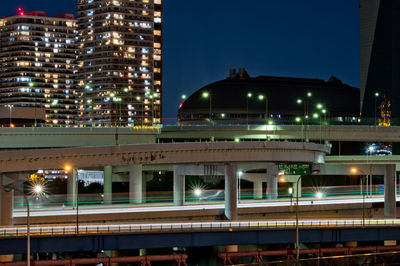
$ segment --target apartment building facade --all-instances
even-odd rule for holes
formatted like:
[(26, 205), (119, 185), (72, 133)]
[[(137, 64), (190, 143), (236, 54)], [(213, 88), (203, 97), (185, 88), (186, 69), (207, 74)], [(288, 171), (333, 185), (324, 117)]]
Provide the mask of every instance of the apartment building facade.
[(77, 9), (77, 20), (79, 36), (78, 76), (77, 81), (80, 93), (79, 112), (79, 124), (89, 126), (150, 126), (161, 123), (162, 73), (162, 0), (78, 0)]
[(0, 106), (5, 106), (10, 108), (30, 108), (31, 119), (36, 121), (36, 114), (45, 112), (45, 124), (68, 126), (73, 125), (77, 117), (77, 109), (78, 99), (74, 80), (76, 71), (77, 43), (77, 33), (76, 22), (72, 14), (65, 14), (49, 17), (43, 11), (36, 11), (27, 13), (20, 10), (18, 15), (0, 19)]

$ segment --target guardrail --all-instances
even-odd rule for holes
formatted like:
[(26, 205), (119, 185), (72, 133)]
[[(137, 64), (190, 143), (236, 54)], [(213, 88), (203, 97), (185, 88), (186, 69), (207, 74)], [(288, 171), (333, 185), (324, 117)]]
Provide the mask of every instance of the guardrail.
[[(101, 234), (141, 233), (145, 233), (172, 232), (177, 233), (181, 232), (224, 231), (270, 230), (291, 229), (296, 229), (296, 221), (290, 220), (283, 220), (281, 221), (251, 221), (229, 222), (208, 222), (186, 223), (141, 224), (122, 224), (100, 225), (79, 225), (78, 229), (76, 225), (60, 226), (50, 226), (30, 227), (30, 236), (49, 236)], [(351, 220), (300, 220), (298, 223), (299, 228), (303, 229), (324, 228), (349, 228), (372, 227), (400, 227), (400, 219), (355, 219)], [(22, 237), (27, 235), (27, 231), (26, 227), (20, 227), (4, 228), (0, 228), (0, 238), (11, 237)]]

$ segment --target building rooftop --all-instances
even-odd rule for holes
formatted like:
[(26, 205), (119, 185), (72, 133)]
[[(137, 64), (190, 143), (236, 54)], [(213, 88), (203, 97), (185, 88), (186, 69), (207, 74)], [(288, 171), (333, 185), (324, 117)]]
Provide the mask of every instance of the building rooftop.
[[(191, 95), (181, 106), (178, 112), (178, 118), (195, 114), (209, 114), (211, 101), (211, 112), (216, 115), (219, 114), (235, 114), (239, 116), (242, 114), (265, 114), (267, 107), (269, 115), (294, 116), (300, 116), (304, 114), (307, 108), (310, 114), (315, 111), (317, 104), (321, 104), (330, 116), (341, 117), (359, 117), (360, 111), (359, 102), (360, 90), (344, 83), (339, 79), (333, 76), (329, 80), (325, 81), (321, 79), (309, 78), (300, 78), (269, 76), (250, 77), (244, 69), (240, 69), (237, 74), (235, 70), (231, 70), (228, 78), (208, 85), (200, 89)], [(206, 99), (202, 93), (206, 92), (210, 95), (211, 99)], [(300, 98), (302, 103), (297, 103)], [(311, 97), (306, 96), (311, 93)]]

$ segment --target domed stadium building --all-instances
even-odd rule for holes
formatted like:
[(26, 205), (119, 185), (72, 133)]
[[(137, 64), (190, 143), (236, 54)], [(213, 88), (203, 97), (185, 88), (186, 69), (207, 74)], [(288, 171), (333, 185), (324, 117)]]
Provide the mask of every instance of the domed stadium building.
[(268, 76), (250, 77), (243, 67), (238, 72), (232, 69), (228, 78), (208, 85), (200, 89), (187, 98), (178, 110), (178, 121), (181, 125), (186, 124), (295, 124), (303, 123), (314, 124), (355, 124), (360, 122), (360, 90), (344, 83), (335, 76), (326, 81), (319, 79), (278, 77)]

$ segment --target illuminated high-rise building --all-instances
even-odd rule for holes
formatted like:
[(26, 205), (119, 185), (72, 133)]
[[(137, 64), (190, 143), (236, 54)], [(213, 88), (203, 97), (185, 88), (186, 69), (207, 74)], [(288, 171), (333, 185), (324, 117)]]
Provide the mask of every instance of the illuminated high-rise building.
[(0, 106), (7, 106), (11, 108), (25, 107), (31, 114), (31, 119), (36, 121), (35, 115), (45, 111), (45, 122), (49, 124), (68, 126), (73, 124), (77, 114), (77, 101), (74, 83), (74, 74), (76, 70), (77, 40), (76, 22), (72, 14), (65, 14), (49, 17), (43, 11), (25, 12), (20, 9), (18, 15), (0, 19)]
[(394, 124), (399, 125), (400, 111), (400, 10), (400, 1), (396, 0), (360, 0), (361, 21), (360, 25), (361, 44), (360, 48), (361, 54), (361, 64), (360, 68), (361, 72), (360, 80), (361, 102), (362, 106), (361, 110), (364, 117), (372, 118), (376, 117), (376, 124), (381, 123), (381, 121), (390, 117)]
[(95, 126), (146, 126), (161, 123), (161, 106), (162, 88), (161, 84), (162, 50), (162, 0), (78, 0), (77, 19), (80, 43), (80, 50), (78, 60), (78, 81), (81, 94), (82, 92), (79, 108), (80, 124)]

